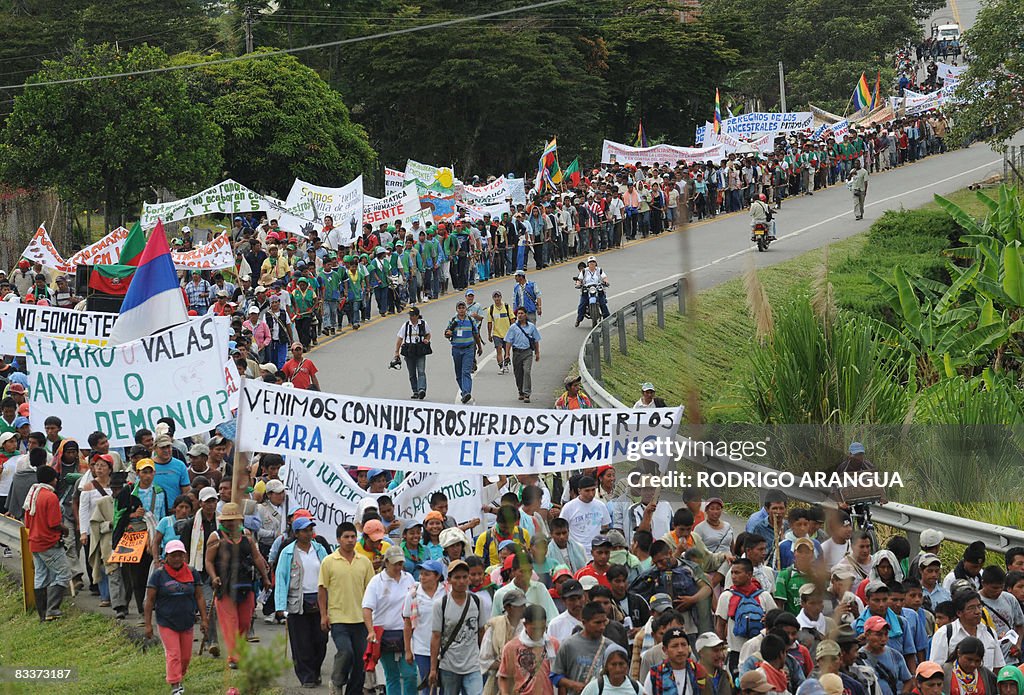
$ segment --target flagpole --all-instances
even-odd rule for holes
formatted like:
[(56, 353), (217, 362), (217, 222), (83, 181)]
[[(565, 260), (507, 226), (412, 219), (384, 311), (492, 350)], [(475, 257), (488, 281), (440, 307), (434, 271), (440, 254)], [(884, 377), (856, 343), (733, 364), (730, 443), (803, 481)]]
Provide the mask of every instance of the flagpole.
[[(235, 471), (239, 470), (239, 465), (248, 473), (250, 458), (248, 452), (243, 452), (239, 444), (239, 434), (242, 432), (244, 391), (247, 380), (243, 373), (240, 376), (240, 395), (238, 411), (236, 417), (235, 447), (236, 461), (234, 467)], [(236, 473), (233, 477), (233, 481), (231, 495), (231, 502), (240, 505), (243, 503), (242, 494), (243, 491), (240, 485), (241, 477)]]

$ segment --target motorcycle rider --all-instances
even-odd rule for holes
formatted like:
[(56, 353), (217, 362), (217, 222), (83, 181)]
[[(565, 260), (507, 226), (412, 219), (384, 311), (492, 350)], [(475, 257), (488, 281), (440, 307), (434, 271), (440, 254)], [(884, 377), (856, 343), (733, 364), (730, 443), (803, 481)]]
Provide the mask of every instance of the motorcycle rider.
[(576, 327), (580, 325), (586, 312), (589, 302), (588, 288), (595, 285), (598, 289), (597, 298), (603, 318), (607, 318), (610, 314), (604, 288), (610, 286), (606, 274), (598, 266), (596, 257), (590, 256), (587, 260), (587, 267), (581, 270), (576, 279), (576, 287), (581, 290), (581, 297), (578, 305)]
[(757, 200), (753, 201), (750, 207), (751, 226), (752, 230), (756, 225), (761, 224), (765, 226), (768, 232), (768, 237), (769, 241), (776, 241), (775, 224), (771, 210), (769, 206), (765, 194), (760, 194)]

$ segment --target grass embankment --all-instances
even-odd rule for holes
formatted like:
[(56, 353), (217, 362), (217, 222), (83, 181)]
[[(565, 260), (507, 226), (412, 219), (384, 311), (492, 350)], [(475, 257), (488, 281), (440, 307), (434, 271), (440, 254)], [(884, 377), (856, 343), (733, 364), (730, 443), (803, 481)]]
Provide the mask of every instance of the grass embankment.
[[(155, 693), (170, 692), (165, 677), (164, 651), (158, 642), (144, 649), (113, 620), (98, 614), (83, 612), (73, 607), (66, 608), (66, 618), (56, 622), (40, 623), (35, 612), (24, 612), (20, 591), (11, 576), (0, 570), (0, 667), (38, 669), (73, 668), (76, 672), (76, 681), (21, 684), (0, 681), (0, 695), (46, 692), (50, 695), (93, 695), (106, 692)], [(224, 659), (213, 659), (205, 655), (193, 658), (185, 679), (186, 692), (200, 694), (223, 694), (227, 688), (240, 682), (240, 673), (227, 671)]]

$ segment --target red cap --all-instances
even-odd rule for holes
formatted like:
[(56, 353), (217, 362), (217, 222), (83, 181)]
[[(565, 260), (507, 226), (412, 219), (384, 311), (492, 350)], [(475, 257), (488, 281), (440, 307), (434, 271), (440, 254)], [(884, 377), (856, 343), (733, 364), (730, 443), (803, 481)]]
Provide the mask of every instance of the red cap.
[(884, 618), (877, 616), (871, 616), (864, 622), (864, 631), (869, 632), (885, 630), (889, 630), (888, 625)]
[(511, 554), (504, 559), (503, 564), (503, 570), (511, 570), (515, 561), (515, 555)]
[(312, 514), (308, 510), (304, 508), (300, 508), (293, 512), (293, 519), (306, 518), (313, 519)]
[(27, 269), (31, 267), (31, 263), (27, 260), (23, 259), (18, 262), (18, 267), (23, 270)]
[(609, 465), (605, 465), (597, 467), (597, 477), (599, 478), (603, 476), (607, 471), (614, 470), (613, 466)]

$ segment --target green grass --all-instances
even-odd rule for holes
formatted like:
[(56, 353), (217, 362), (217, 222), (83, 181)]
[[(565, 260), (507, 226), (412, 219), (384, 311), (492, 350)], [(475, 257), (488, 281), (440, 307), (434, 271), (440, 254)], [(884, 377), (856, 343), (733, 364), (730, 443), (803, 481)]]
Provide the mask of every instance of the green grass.
[[(23, 608), (20, 590), (12, 576), (0, 570), (0, 664), (5, 667), (44, 668), (74, 668), (77, 672), (76, 682), (23, 685), (0, 682), (0, 695), (46, 692), (50, 695), (94, 695), (98, 693), (169, 693), (165, 678), (164, 652), (159, 642), (144, 649), (113, 620), (98, 614), (83, 612), (73, 607), (66, 609), (66, 618), (56, 622), (40, 623), (35, 612), (26, 613)], [(205, 655), (193, 658), (184, 682), (187, 692), (199, 694), (223, 694), (228, 687), (241, 683), (241, 672), (227, 672), (225, 659), (213, 659)]]

